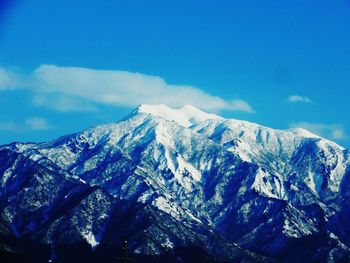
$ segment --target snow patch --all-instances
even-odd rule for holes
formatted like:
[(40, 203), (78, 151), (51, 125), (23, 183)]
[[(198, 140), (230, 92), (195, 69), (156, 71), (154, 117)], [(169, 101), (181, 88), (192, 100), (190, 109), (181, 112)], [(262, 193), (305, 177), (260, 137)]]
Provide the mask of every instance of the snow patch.
[(206, 113), (190, 105), (186, 105), (180, 109), (172, 109), (163, 104), (155, 105), (151, 105), (141, 104), (137, 110), (139, 113), (143, 113), (150, 114), (154, 116), (158, 116), (170, 121), (173, 121), (185, 127), (189, 127), (200, 122), (210, 119), (224, 119), (214, 114)]
[(165, 212), (169, 214), (180, 221), (181, 217), (179, 213), (179, 207), (177, 207), (177, 205), (173, 203), (170, 204), (168, 200), (162, 196), (158, 196), (152, 203), (152, 205)]
[(252, 188), (256, 190), (256, 191), (264, 196), (272, 198), (283, 199), (285, 198), (285, 189), (284, 189), (281, 176), (279, 174), (273, 175), (271, 175), (267, 173), (260, 168), (257, 171), (254, 182), (252, 186)]
[(87, 233), (83, 233), (83, 236), (87, 242), (88, 243), (90, 244), (92, 248), (94, 248), (99, 245), (99, 243), (96, 239), (96, 238), (92, 232), (85, 232)]

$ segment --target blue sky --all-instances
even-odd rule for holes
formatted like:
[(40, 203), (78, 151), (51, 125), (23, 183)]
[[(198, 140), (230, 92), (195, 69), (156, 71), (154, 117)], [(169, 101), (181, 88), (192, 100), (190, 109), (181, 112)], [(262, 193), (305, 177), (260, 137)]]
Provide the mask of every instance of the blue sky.
[(218, 113), (224, 117), (244, 119), (275, 128), (282, 129), (297, 126), (303, 127), (350, 148), (350, 116), (348, 112), (350, 93), (350, 1), (313, 1), (309, 0), (255, 1), (250, 0), (224, 1), (195, 0), (179, 1), (99, 1), (84, 1), (2, 0), (0, 4), (0, 144), (16, 141), (45, 141), (67, 133), (75, 132), (97, 124), (118, 121), (140, 103), (164, 103), (178, 108), (184, 103), (190, 103), (204, 110)]

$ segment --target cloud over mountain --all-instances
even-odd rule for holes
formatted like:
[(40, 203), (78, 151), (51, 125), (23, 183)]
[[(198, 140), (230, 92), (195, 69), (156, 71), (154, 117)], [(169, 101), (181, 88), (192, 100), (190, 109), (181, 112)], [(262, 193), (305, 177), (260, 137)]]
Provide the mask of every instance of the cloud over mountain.
[[(141, 103), (154, 104), (163, 103), (175, 107), (180, 107), (187, 104), (190, 104), (202, 109), (217, 112), (221, 110), (248, 112), (254, 112), (253, 108), (246, 101), (239, 99), (227, 100), (205, 92), (196, 87), (185, 85), (175, 85), (167, 83), (164, 79), (160, 77), (125, 71), (109, 70), (98, 70), (76, 67), (61, 67), (53, 65), (41, 65), (31, 73), (25, 76), (19, 76), (3, 69), (0, 72), (0, 88), (9, 88), (27, 86), (40, 95), (33, 99), (33, 103), (38, 106), (48, 106), (54, 109), (62, 111), (87, 111), (92, 109), (85, 104), (79, 101), (79, 100), (105, 104), (113, 106), (118, 106), (133, 107)], [(60, 102), (52, 104), (47, 102), (52, 101), (52, 94), (57, 94)]]

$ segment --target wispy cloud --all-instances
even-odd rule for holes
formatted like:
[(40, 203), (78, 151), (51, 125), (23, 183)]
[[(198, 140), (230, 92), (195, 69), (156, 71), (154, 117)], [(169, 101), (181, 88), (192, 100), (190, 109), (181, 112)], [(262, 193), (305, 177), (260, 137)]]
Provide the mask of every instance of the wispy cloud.
[(69, 112), (73, 111), (78, 112), (94, 112), (98, 111), (97, 107), (86, 101), (79, 98), (62, 94), (52, 93), (46, 93), (44, 94), (37, 94), (32, 98), (32, 102), (34, 106), (49, 108), (61, 112)]
[[(28, 76), (17, 76), (16, 80), (25, 79), (21, 81), (40, 95), (34, 98), (33, 103), (38, 106), (49, 106), (55, 110), (64, 111), (68, 111), (75, 110), (84, 111), (88, 110), (87, 105), (82, 105), (78, 99), (115, 106), (119, 106), (134, 107), (141, 103), (152, 104), (157, 104), (162, 103), (174, 107), (180, 107), (187, 104), (193, 105), (204, 110), (213, 111), (228, 110), (233, 111), (254, 112), (253, 108), (245, 101), (241, 99), (227, 100), (205, 92), (193, 86), (179, 85), (168, 84), (164, 79), (160, 77), (124, 71), (108, 70), (96, 70), (84, 68), (72, 67), (60, 67), (53, 65), (41, 65), (33, 72)], [(11, 73), (4, 71), (3, 86), (5, 87), (7, 83), (11, 83), (13, 78), (9, 81), (6, 76)], [(59, 94), (61, 97), (52, 104), (52, 94)]]
[(322, 124), (318, 123), (300, 122), (295, 122), (290, 124), (291, 129), (292, 128), (303, 128), (312, 132), (322, 137), (327, 138), (334, 140), (346, 140), (348, 137), (342, 125), (338, 124)]
[(16, 123), (12, 122), (1, 122), (0, 120), (0, 131), (15, 132), (20, 130), (19, 124), (18, 126)]
[(288, 102), (293, 103), (311, 103), (312, 101), (309, 97), (305, 96), (296, 95), (292, 95), (287, 98), (287, 100)]
[(19, 87), (22, 81), (20, 76), (17, 74), (11, 71), (0, 68), (0, 90), (13, 89)]
[(46, 119), (38, 117), (32, 117), (25, 120), (25, 125), (32, 130), (46, 130), (50, 127), (49, 126), (47, 122)]
[(227, 109), (234, 111), (240, 111), (252, 113), (255, 111), (253, 109), (246, 101), (238, 99), (236, 100), (234, 100), (230, 101), (230, 107)]
[(35, 131), (46, 130), (50, 128), (50, 126), (46, 120), (46, 119), (39, 117), (28, 117), (28, 118), (21, 122), (5, 121), (0, 121), (0, 132), (18, 132)]

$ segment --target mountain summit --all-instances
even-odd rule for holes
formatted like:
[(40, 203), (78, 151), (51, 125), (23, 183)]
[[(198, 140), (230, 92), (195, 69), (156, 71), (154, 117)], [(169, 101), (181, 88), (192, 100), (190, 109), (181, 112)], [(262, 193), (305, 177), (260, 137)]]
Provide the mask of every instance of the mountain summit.
[(193, 125), (197, 124), (206, 120), (224, 119), (214, 114), (210, 114), (202, 111), (191, 105), (186, 105), (179, 109), (173, 109), (163, 104), (157, 105), (151, 105), (141, 104), (136, 110), (137, 113), (143, 113), (150, 114), (154, 116), (158, 116), (170, 121), (174, 121), (180, 125), (188, 128)]
[[(207, 113), (188, 105), (180, 109), (172, 109), (164, 105), (141, 105), (119, 123), (98, 126), (45, 143), (14, 143), (0, 147), (0, 236), (0, 251), (10, 255), (23, 254), (31, 258), (39, 259), (32, 251), (50, 248), (47, 253), (52, 261), (72, 262), (72, 255), (67, 247), (79, 247), (78, 251), (92, 254), (91, 258), (101, 255), (111, 255), (111, 260), (116, 260), (115, 247), (119, 247), (123, 240), (127, 240), (129, 253), (135, 260), (155, 262), (178, 260), (193, 262), (192, 256), (202, 255), (202, 262), (220, 261), (225, 262), (266, 262), (270, 261), (287, 262), (315, 261), (320, 262), (338, 262), (350, 260), (350, 220), (350, 164), (349, 151), (334, 143), (302, 129), (276, 130), (249, 122), (224, 118)], [(34, 248), (30, 251), (24, 248), (30, 242)]]

